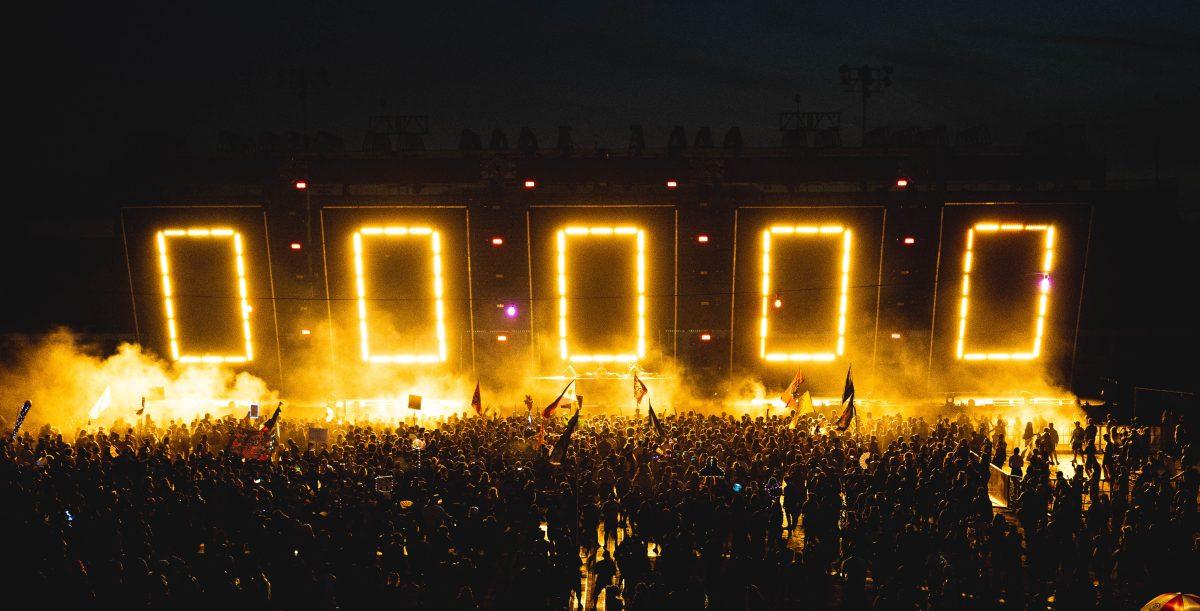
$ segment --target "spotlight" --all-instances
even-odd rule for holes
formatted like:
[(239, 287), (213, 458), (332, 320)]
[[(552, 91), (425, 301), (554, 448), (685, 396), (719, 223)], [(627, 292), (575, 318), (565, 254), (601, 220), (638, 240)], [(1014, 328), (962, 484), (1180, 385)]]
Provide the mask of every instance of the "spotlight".
[(706, 234), (701, 234), (697, 236), (697, 239), (698, 243), (705, 244), (709, 242), (709, 236)]
[(905, 178), (900, 178), (896, 180), (896, 187), (901, 189), (905, 188), (909, 186), (909, 180)]
[(506, 317), (510, 318), (515, 318), (519, 313), (518, 307), (514, 304), (510, 304), (505, 307), (504, 312)]
[(303, 180), (297, 180), (294, 184), (294, 188), (297, 190), (305, 190), (309, 187), (307, 181)]
[(1050, 288), (1051, 282), (1049, 274), (1043, 274), (1042, 278), (1039, 284), (1040, 289), (1043, 293), (1047, 292)]
[(773, 304), (775, 309), (780, 309), (783, 305), (783, 301), (780, 294), (776, 293)]
[(302, 244), (299, 242), (291, 242), (290, 245), (290, 249), (294, 251), (298, 251), (302, 249)]
[(667, 180), (665, 184), (666, 184), (666, 188), (670, 190), (676, 189), (678, 186), (678, 182), (675, 180)]
[(491, 244), (496, 247), (504, 245), (504, 239), (498, 236), (491, 238)]
[(523, 182), (524, 189), (534, 189), (537, 185), (536, 180), (528, 179)]
[(903, 239), (903, 243), (910, 246), (915, 244), (916, 241), (914, 237), (906, 237)]

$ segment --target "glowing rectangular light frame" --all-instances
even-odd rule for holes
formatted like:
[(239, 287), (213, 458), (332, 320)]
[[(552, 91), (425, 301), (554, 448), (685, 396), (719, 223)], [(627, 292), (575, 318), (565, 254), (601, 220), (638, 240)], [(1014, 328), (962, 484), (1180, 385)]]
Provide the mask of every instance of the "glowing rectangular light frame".
[[(569, 226), (557, 231), (556, 240), (559, 354), (562, 360), (580, 363), (633, 363), (645, 357), (646, 351), (646, 292), (645, 230), (631, 226)], [(597, 354), (571, 354), (568, 345), (568, 316), (566, 270), (567, 236), (635, 237), (636, 247), (636, 310), (637, 330), (636, 351), (631, 353)]]
[[(419, 226), (410, 227), (398, 226), (365, 226), (352, 235), (354, 257), (361, 358), (364, 362), (402, 364), (435, 364), (447, 361), (447, 350), (440, 232), (429, 227)], [(408, 236), (428, 236), (430, 240), (432, 259), (434, 306), (437, 343), (437, 352), (429, 353), (372, 354), (370, 347), (366, 301), (364, 253), (364, 238), (369, 237), (399, 238)]]
[[(840, 225), (811, 225), (797, 226), (775, 225), (762, 231), (761, 292), (760, 325), (759, 332), (760, 358), (770, 362), (830, 362), (845, 354), (845, 343), (850, 264), (850, 256), (852, 245), (852, 231)], [(784, 236), (830, 236), (842, 239), (842, 250), (840, 274), (838, 315), (836, 321), (837, 339), (835, 351), (822, 352), (767, 352), (767, 341), (769, 333), (768, 313), (772, 294), (771, 275), (771, 248), (773, 235)]]
[[(156, 232), (156, 241), (167, 325), (170, 356), (173, 361), (184, 363), (246, 363), (252, 361), (254, 356), (249, 317), (251, 309), (249, 305), (243, 240), (241, 233), (227, 227), (192, 227), (187, 229), (177, 228), (166, 229)], [(235, 271), (239, 296), (239, 305), (245, 352), (241, 355), (217, 355), (209, 354), (195, 355), (183, 354), (181, 350), (171, 272), (168, 250), (168, 238), (227, 238), (231, 240), (235, 256)]]
[[(1014, 223), (979, 222), (968, 229), (963, 260), (963, 275), (961, 280), (957, 335), (955, 355), (957, 359), (970, 362), (1025, 361), (1037, 360), (1041, 356), (1041, 352), (1047, 315), (1050, 283), (1046, 280), (1053, 270), (1056, 229), (1054, 225)], [(966, 343), (971, 279), (974, 263), (973, 253), (977, 232), (981, 234), (997, 233), (1044, 232), (1043, 251), (1041, 262), (1041, 272), (1043, 280), (1039, 280), (1034, 321), (1034, 337), (1031, 350), (1026, 352), (967, 352)]]

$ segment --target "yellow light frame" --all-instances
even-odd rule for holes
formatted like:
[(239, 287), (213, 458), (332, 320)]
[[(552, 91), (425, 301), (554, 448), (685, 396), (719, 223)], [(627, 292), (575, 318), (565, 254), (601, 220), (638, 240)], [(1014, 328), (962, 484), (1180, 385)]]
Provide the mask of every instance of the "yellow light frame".
[[(829, 362), (845, 354), (845, 343), (850, 265), (850, 255), (852, 247), (852, 231), (840, 225), (814, 225), (796, 226), (774, 225), (762, 231), (761, 292), (760, 325), (759, 334), (760, 358), (770, 362)], [(772, 236), (821, 236), (840, 238), (842, 242), (838, 314), (836, 322), (837, 338), (835, 351), (815, 352), (768, 352), (767, 343), (769, 332), (769, 304), (772, 295), (771, 270), (771, 258)]]
[[(963, 262), (963, 274), (961, 283), (956, 352), (956, 359), (969, 362), (1020, 361), (1031, 361), (1040, 358), (1047, 315), (1050, 285), (1048, 278), (1053, 269), (1056, 229), (1054, 225), (1007, 222), (979, 222), (967, 230)], [(1044, 232), (1042, 264), (1043, 280), (1039, 281), (1037, 298), (1035, 303), (1034, 334), (1032, 349), (1026, 352), (966, 352), (966, 344), (971, 276), (973, 269), (976, 234), (1031, 232)]]
[[(560, 358), (565, 361), (583, 363), (605, 363), (609, 362), (632, 363), (644, 358), (646, 353), (646, 295), (646, 271), (645, 248), (646, 234), (644, 230), (633, 226), (569, 226), (558, 230), (556, 237), (557, 261), (558, 331)], [(568, 347), (568, 313), (566, 271), (567, 236), (575, 237), (594, 236), (608, 237), (619, 236), (635, 238), (636, 248), (636, 308), (637, 330), (636, 351), (631, 353), (605, 354), (571, 354)]]
[[(361, 357), (365, 363), (426, 364), (440, 363), (447, 361), (447, 350), (440, 232), (425, 226), (408, 227), (396, 226), (370, 226), (361, 228), (352, 235), (354, 256)], [(364, 238), (369, 237), (379, 237), (398, 238), (412, 236), (428, 236), (431, 244), (433, 279), (434, 307), (436, 321), (437, 353), (372, 354), (370, 347), (366, 306), (366, 289), (364, 257)]]
[[(194, 227), (189, 229), (174, 228), (161, 230), (156, 233), (156, 240), (167, 324), (170, 355), (172, 360), (182, 363), (246, 363), (253, 360), (253, 344), (249, 318), (251, 309), (248, 302), (248, 295), (242, 234), (228, 227)], [(235, 270), (240, 302), (240, 310), (245, 351), (243, 355), (182, 355), (176, 319), (175, 297), (171, 279), (171, 269), (168, 251), (168, 240), (172, 238), (229, 238), (233, 246), (235, 257)]]

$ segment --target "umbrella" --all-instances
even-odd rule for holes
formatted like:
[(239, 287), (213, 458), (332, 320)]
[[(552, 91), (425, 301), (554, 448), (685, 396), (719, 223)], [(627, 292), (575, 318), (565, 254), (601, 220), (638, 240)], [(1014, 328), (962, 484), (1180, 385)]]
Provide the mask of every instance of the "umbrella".
[(1142, 611), (1193, 611), (1200, 610), (1200, 598), (1193, 594), (1175, 593), (1168, 593), (1157, 596), (1142, 607)]

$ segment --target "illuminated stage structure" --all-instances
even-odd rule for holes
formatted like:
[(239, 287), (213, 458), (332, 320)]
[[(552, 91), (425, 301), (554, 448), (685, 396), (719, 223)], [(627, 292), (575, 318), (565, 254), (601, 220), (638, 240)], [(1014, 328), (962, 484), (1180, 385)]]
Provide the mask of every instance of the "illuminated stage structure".
[[(1044, 160), (1039, 165), (1015, 164), (1019, 152), (946, 149), (953, 162), (932, 166), (920, 151), (828, 151), (797, 158), (774, 151), (655, 153), (595, 159), (488, 150), (471, 157), (420, 152), (398, 165), (379, 155), (309, 157), (302, 172), (280, 166), (241, 191), (219, 180), (175, 176), (176, 182), (220, 184), (227, 203), (181, 195), (124, 208), (122, 224), (137, 340), (175, 363), (243, 369), (266, 379), (284, 395), (316, 395), (376, 406), (402, 401), (396, 377), (480, 379), (486, 387), (513, 383), (514, 376), (550, 387), (573, 374), (593, 385), (624, 383), (632, 366), (649, 372), (682, 371), (711, 391), (729, 379), (751, 377), (782, 385), (799, 365), (826, 395), (838, 391), (847, 366), (853, 364), (860, 392), (874, 385), (906, 388), (914, 395), (1011, 396), (1030, 377), (1070, 386), (1089, 239), (1090, 194), (1001, 188), (997, 185), (1026, 185), (1044, 175), (1081, 179), (1095, 175), (1097, 158)], [(235, 175), (246, 159), (209, 160), (205, 176)]]

